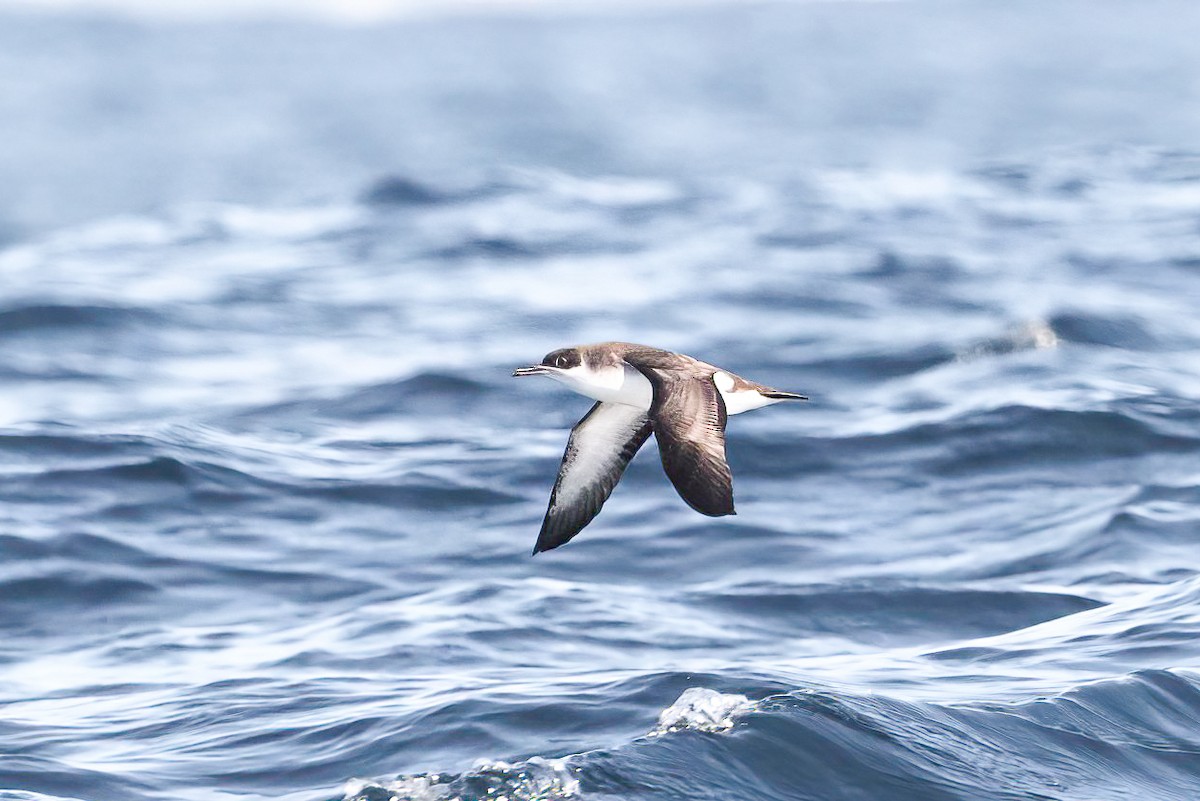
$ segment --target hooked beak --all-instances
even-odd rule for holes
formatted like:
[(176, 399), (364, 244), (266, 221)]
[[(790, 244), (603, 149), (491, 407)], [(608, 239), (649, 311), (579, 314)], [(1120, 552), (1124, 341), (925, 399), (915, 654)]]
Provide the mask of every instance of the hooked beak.
[(511, 374), (515, 377), (519, 377), (541, 375), (550, 372), (550, 368), (543, 365), (535, 365), (531, 366), (518, 368)]

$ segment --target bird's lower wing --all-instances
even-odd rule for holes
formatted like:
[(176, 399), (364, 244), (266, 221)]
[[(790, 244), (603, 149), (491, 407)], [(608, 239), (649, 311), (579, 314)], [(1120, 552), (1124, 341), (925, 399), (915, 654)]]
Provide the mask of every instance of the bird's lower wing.
[(646, 412), (636, 407), (622, 404), (598, 402), (573, 428), (533, 553), (549, 550), (566, 543), (581, 531), (598, 513), (618, 482), (629, 462), (650, 435), (651, 424)]
[(723, 399), (710, 376), (697, 376), (694, 372), (663, 369), (639, 363), (627, 357), (630, 362), (649, 379), (653, 387), (653, 401), (650, 412), (654, 433), (658, 442), (664, 470), (679, 494), (693, 509), (705, 515), (716, 516), (735, 514), (732, 489), (732, 475), (726, 459), (725, 429), (727, 414)]

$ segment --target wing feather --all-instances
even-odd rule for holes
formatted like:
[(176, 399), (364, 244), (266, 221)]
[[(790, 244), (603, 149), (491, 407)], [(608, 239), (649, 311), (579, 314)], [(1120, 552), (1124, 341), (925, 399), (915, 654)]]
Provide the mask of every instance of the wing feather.
[(735, 514), (732, 490), (732, 475), (726, 459), (725, 429), (727, 414), (723, 400), (711, 376), (689, 369), (672, 369), (656, 359), (641, 359), (638, 354), (626, 355), (626, 360), (646, 376), (653, 386), (653, 400), (649, 414), (666, 474), (684, 501), (695, 510), (710, 517)]
[(622, 404), (598, 402), (573, 428), (533, 553), (549, 550), (564, 544), (578, 534), (599, 512), (618, 482), (630, 461), (649, 436), (651, 424), (646, 412), (636, 407)]

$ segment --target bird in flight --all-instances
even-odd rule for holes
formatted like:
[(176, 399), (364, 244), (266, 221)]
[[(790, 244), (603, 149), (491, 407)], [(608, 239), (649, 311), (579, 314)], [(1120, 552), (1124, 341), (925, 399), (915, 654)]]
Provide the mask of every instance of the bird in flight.
[(732, 493), (732, 478), (725, 454), (725, 429), (727, 416), (790, 400), (807, 400), (806, 396), (774, 389), (742, 378), (726, 370), (682, 354), (631, 343), (611, 342), (558, 349), (546, 355), (540, 364), (516, 369), (513, 376), (545, 375), (598, 402), (572, 429), (533, 554), (559, 547), (574, 537), (599, 513), (628, 464), (653, 431), (657, 440), (664, 470), (682, 499), (695, 510), (710, 517), (735, 514)]

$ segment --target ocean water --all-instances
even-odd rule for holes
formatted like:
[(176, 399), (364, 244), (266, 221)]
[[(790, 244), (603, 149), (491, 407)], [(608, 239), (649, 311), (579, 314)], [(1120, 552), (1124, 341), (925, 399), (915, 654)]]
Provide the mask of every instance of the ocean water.
[[(0, 800), (20, 801), (791, 800), (1188, 800), (1200, 797), (1200, 159), (1200, 66), (1192, 5), (928, 3), (764, 5), (557, 16), (545, 12), (339, 28), (304, 22), (168, 24), (100, 17), (0, 12), (0, 179)], [(727, 434), (739, 515), (704, 519), (677, 498), (648, 442), (600, 516), (565, 548), (529, 556), (568, 431), (591, 403), (555, 384), (509, 377), (557, 346), (608, 339), (635, 340), (688, 353), (813, 400), (732, 417)]]

